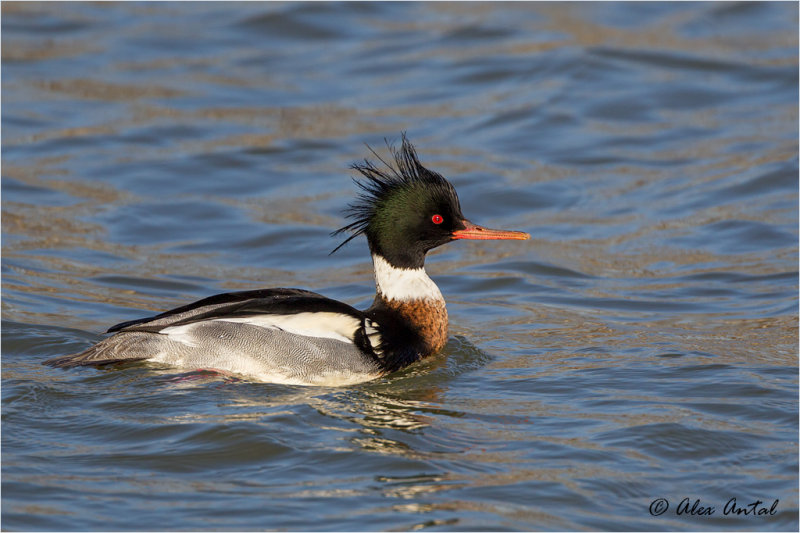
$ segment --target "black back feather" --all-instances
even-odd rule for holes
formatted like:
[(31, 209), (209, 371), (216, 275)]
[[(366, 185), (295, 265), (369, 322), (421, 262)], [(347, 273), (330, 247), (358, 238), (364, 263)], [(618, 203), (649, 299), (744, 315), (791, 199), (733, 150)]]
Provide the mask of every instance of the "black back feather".
[(382, 169), (368, 159), (351, 165), (352, 169), (358, 171), (364, 179), (352, 179), (361, 191), (347, 209), (344, 216), (353, 221), (330, 234), (336, 236), (346, 232), (352, 232), (350, 236), (335, 248), (330, 254), (334, 253), (354, 238), (365, 233), (371, 222), (375, 218), (377, 211), (394, 192), (420, 185), (437, 189), (450, 198), (454, 205), (458, 206), (458, 198), (452, 185), (441, 175), (424, 167), (420, 162), (414, 147), (403, 132), (401, 148), (398, 152), (387, 140), (387, 146), (394, 160), (393, 164), (385, 161), (371, 147), (366, 146), (383, 165)]

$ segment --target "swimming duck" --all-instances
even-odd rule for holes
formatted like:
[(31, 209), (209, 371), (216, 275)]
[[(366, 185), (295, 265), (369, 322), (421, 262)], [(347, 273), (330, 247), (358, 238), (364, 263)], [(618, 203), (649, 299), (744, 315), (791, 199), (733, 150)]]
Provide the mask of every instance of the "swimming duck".
[(186, 369), (208, 369), (243, 375), (262, 381), (287, 384), (341, 386), (367, 381), (392, 373), (443, 349), (448, 337), (448, 317), (444, 297), (423, 268), (427, 251), (458, 239), (529, 239), (528, 233), (490, 229), (471, 223), (462, 214), (455, 188), (441, 175), (422, 166), (415, 149), (404, 134), (400, 150), (392, 150), (394, 165), (380, 159), (381, 167), (368, 160), (352, 166), (362, 177), (354, 182), (362, 190), (345, 215), (352, 221), (332, 234), (351, 233), (334, 251), (361, 234), (366, 237), (372, 257), (377, 292), (371, 306), (364, 311), (305, 289), (275, 288), (219, 294), (151, 317), (120, 323), (106, 331), (112, 335), (80, 353), (58, 357), (43, 363), (56, 367), (90, 366), (127, 361), (146, 360)]

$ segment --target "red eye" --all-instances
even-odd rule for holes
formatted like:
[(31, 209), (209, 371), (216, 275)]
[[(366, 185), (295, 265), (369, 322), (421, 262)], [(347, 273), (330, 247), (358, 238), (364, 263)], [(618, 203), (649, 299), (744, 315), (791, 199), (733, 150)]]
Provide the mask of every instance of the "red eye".
[(441, 215), (437, 214), (434, 214), (431, 219), (434, 224), (440, 224), (443, 222), (443, 218)]

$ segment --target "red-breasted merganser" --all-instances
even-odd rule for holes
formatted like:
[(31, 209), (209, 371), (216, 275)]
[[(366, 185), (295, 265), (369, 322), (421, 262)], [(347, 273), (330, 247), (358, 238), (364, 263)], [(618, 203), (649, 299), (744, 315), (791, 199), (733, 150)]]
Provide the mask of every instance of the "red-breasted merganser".
[(81, 353), (59, 357), (44, 363), (57, 367), (72, 367), (140, 360), (148, 360), (182, 368), (219, 370), (273, 383), (308, 385), (347, 385), (371, 380), (398, 370), (440, 351), (447, 341), (448, 317), (442, 293), (423, 269), (427, 251), (456, 239), (529, 239), (528, 233), (487, 229), (464, 219), (455, 189), (443, 176), (422, 166), (412, 144), (403, 136), (401, 150), (392, 150), (394, 166), (382, 160), (383, 169), (366, 160), (351, 167), (362, 175), (362, 181), (354, 180), (362, 191), (345, 215), (352, 221), (335, 233), (352, 232), (334, 251), (359, 235), (365, 235), (372, 255), (377, 292), (372, 306), (363, 311), (307, 290), (282, 288), (256, 290), (219, 294), (151, 317), (117, 324), (107, 331), (115, 334)]

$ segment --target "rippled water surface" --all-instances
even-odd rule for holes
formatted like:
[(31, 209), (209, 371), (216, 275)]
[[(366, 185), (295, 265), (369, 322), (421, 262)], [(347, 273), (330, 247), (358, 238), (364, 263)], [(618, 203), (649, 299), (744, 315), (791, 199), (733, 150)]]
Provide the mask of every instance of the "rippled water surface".
[[(608, 530), (798, 530), (798, 7), (796, 3), (513, 3), (245, 3), (4, 3), (2, 7), (2, 524), (4, 530), (300, 529), (305, 530)], [(274, 286), (306, 287), (363, 308), (374, 293), (366, 244), (358, 239), (330, 257), (343, 209), (355, 192), (348, 166), (404, 132), (415, 142), (424, 163), (454, 181), (466, 216), (478, 223), (531, 232), (530, 242), (456, 242), (431, 253), (426, 266), (448, 301), (451, 339), (441, 354), (386, 379), (346, 388), (292, 387), (137, 363), (66, 371), (40, 365), (44, 359), (88, 348), (110, 326), (220, 292)], [(765, 511), (759, 515), (730, 513), (731, 497), (739, 508)]]

